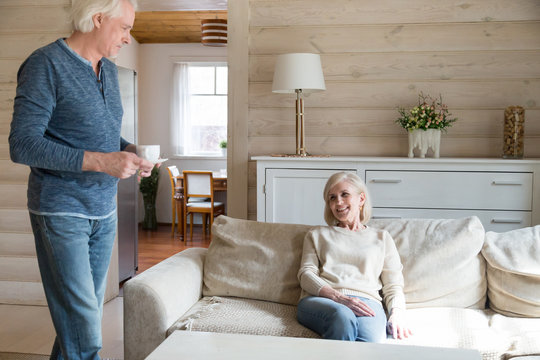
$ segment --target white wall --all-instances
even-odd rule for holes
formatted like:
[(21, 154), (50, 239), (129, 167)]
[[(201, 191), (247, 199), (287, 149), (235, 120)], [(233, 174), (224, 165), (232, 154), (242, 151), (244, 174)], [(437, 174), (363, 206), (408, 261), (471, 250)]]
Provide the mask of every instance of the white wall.
[(123, 47), (116, 58), (115, 63), (119, 66), (137, 71), (138, 71), (138, 58), (139, 48), (140, 44), (131, 36), (131, 44)]
[[(226, 158), (191, 158), (174, 157), (170, 137), (171, 130), (169, 124), (171, 82), (174, 62), (183, 60), (190, 61), (204, 60), (210, 57), (227, 57), (227, 48), (213, 47), (208, 47), (197, 44), (139, 44), (138, 49), (138, 100), (139, 104), (138, 113), (138, 136), (139, 144), (161, 144), (162, 155), (170, 159), (162, 165), (160, 175), (157, 204), (157, 214), (158, 222), (171, 223), (171, 193), (166, 166), (175, 165), (181, 170), (209, 170), (218, 171), (226, 168)], [(140, 205), (140, 220), (145, 213)]]

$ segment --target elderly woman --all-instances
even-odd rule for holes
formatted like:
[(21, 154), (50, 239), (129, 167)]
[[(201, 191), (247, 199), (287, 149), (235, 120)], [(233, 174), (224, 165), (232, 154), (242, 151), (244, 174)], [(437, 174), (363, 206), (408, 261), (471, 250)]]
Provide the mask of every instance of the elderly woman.
[[(329, 227), (319, 227), (312, 230), (307, 234), (304, 243), (301, 265), (298, 275), (303, 292), (298, 308), (297, 318), (300, 323), (316, 332), (326, 339), (372, 342), (382, 342), (386, 337), (386, 330), (396, 338), (401, 339), (410, 336), (411, 332), (404, 323), (405, 303), (403, 288), (402, 266), (398, 252), (392, 239), (388, 232), (365, 226), (371, 216), (371, 205), (366, 185), (356, 174), (342, 172), (331, 176), (325, 187), (323, 196), (326, 203), (324, 217)], [(390, 315), (388, 322), (381, 301), (383, 300)], [(383, 299), (378, 295), (382, 289)]]

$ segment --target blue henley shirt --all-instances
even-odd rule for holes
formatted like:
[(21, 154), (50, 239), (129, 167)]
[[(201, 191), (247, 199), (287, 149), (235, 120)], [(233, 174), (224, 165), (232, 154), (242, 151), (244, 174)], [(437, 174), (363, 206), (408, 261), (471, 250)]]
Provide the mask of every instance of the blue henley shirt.
[(15, 162), (29, 165), (31, 169), (28, 185), (28, 207), (30, 212), (43, 215), (62, 215), (96, 219), (108, 217), (117, 209), (115, 199), (118, 179), (105, 173), (82, 171), (84, 151), (109, 153), (123, 150), (129, 143), (120, 137), (123, 112), (118, 82), (116, 65), (105, 58), (101, 59), (100, 73), (97, 77), (91, 63), (69, 48), (63, 39), (59, 40), (33, 52), (20, 67), (9, 140), (11, 160)]

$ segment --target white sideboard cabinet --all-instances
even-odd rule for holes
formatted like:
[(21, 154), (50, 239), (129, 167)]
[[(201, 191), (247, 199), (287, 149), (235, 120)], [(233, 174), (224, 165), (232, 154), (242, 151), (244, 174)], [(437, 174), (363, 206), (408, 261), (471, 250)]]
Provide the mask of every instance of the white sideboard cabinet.
[(305, 158), (259, 156), (251, 158), (257, 163), (257, 221), (319, 225), (325, 224), (323, 217), (324, 202), (322, 196), (324, 186), (328, 178), (335, 172), (344, 171), (356, 173), (366, 182), (373, 202), (373, 218), (457, 218), (475, 215), (479, 217), (487, 231), (501, 232), (540, 224), (540, 159), (511, 160), (507, 159), (439, 158), (328, 157), (309, 157)]

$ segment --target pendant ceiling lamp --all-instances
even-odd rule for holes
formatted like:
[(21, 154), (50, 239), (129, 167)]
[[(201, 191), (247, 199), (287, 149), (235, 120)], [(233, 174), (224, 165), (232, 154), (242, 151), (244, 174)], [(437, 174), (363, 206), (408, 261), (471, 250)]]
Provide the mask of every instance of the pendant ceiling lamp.
[(202, 36), (201, 41), (203, 45), (210, 46), (227, 46), (227, 19), (205, 19), (201, 21), (201, 26)]

